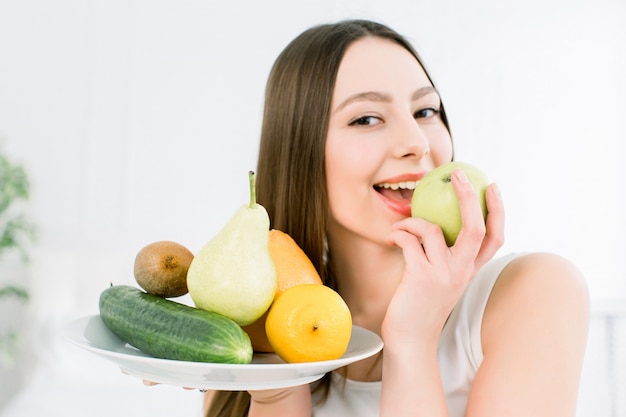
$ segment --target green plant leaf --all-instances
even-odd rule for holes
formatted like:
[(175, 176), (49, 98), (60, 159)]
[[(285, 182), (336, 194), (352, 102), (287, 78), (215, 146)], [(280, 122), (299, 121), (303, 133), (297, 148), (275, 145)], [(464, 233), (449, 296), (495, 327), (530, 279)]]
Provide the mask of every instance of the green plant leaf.
[(15, 200), (27, 200), (29, 197), (29, 192), (30, 186), (27, 175), (23, 167), (11, 164), (11, 162), (4, 156), (0, 153), (0, 213), (4, 212)]
[(15, 205), (19, 201), (25, 201), (29, 199), (30, 184), (25, 170), (21, 165), (12, 163), (0, 150), (0, 256), (10, 250), (17, 250), (21, 256), (24, 262), (28, 262), (27, 246), (35, 240), (36, 234), (34, 225), (29, 221), (24, 213), (16, 213), (21, 207)]
[(12, 285), (8, 285), (0, 288), (0, 299), (5, 298), (3, 297), (13, 296), (23, 301), (28, 301), (29, 297), (28, 293), (25, 289)]

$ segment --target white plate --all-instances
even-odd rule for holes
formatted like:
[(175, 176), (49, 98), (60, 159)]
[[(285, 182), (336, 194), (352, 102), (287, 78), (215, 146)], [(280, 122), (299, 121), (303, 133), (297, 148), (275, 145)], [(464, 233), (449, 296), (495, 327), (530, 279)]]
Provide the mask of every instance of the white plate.
[(299, 363), (286, 363), (274, 354), (254, 354), (251, 364), (228, 364), (189, 362), (154, 358), (125, 343), (108, 329), (97, 314), (74, 320), (65, 327), (65, 336), (76, 345), (114, 362), (127, 374), (158, 383), (202, 389), (231, 390), (247, 390), (279, 388), (306, 384), (319, 379), (326, 373), (352, 363), (374, 355), (382, 349), (383, 343), (378, 335), (361, 327), (353, 326), (352, 335), (346, 352), (340, 359), (327, 361)]

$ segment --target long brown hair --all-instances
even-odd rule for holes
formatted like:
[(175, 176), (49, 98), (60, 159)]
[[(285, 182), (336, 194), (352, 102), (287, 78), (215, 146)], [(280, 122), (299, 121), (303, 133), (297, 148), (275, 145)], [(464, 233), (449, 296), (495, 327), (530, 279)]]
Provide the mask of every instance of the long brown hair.
[[(367, 36), (379, 37), (398, 43), (411, 53), (424, 66), (417, 53), (406, 39), (386, 26), (375, 22), (363, 20), (350, 20), (332, 24), (320, 25), (307, 30), (292, 41), (278, 57), (270, 73), (267, 85), (256, 177), (257, 201), (267, 209), (271, 222), (271, 227), (286, 232), (299, 244), (317, 269), (325, 284), (335, 288), (336, 284), (328, 268), (325, 238), (329, 215), (324, 158), (332, 96), (340, 63), (348, 46), (357, 40)], [(207, 415), (211, 417), (242, 417), (247, 415), (250, 399), (246, 392), (216, 392)], [(447, 128), (449, 124), (442, 104), (439, 114)], [(328, 379), (321, 386), (328, 387)]]

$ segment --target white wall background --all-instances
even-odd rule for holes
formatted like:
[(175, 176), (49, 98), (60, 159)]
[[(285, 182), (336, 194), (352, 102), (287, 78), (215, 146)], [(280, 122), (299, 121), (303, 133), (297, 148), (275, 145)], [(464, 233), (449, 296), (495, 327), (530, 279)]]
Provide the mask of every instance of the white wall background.
[[(626, 89), (626, 3), (622, 0), (498, 0), (452, 1), (389, 0), (311, 1), (274, 0), (237, 2), (145, 0), (0, 0), (0, 133), (5, 151), (28, 167), (34, 188), (30, 211), (39, 226), (40, 236), (30, 269), (36, 330), (37, 360), (65, 377), (64, 385), (103, 377), (85, 374), (85, 366), (97, 366), (77, 352), (67, 353), (64, 345), (53, 337), (69, 318), (97, 312), (97, 296), (110, 282), (131, 284), (134, 255), (144, 244), (163, 239), (177, 240), (195, 251), (211, 237), (247, 198), (247, 171), (255, 166), (265, 81), (276, 54), (296, 35), (313, 24), (353, 17), (371, 18), (390, 25), (413, 40), (435, 78), (451, 119), (458, 159), (472, 162), (486, 170), (502, 189), (508, 214), (507, 241), (504, 251), (551, 250), (572, 258), (587, 275), (595, 311), (603, 311), (626, 300), (625, 258)], [(146, 391), (113, 371), (105, 380)], [(80, 372), (67, 355), (87, 363)], [(582, 396), (591, 402), (599, 398), (589, 390)], [(582, 388), (593, 390), (591, 381)]]

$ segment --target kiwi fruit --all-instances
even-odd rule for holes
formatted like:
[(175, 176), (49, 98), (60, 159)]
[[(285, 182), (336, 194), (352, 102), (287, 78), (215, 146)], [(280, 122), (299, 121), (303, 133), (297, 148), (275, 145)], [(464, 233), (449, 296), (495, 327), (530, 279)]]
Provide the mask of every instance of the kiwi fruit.
[(187, 248), (180, 244), (172, 241), (159, 241), (150, 244), (142, 248), (136, 255), (134, 266), (134, 275), (138, 285), (148, 293), (166, 298), (170, 298), (182, 296), (188, 293), (187, 280), (187, 272), (194, 256)]

